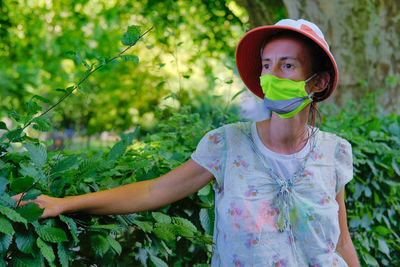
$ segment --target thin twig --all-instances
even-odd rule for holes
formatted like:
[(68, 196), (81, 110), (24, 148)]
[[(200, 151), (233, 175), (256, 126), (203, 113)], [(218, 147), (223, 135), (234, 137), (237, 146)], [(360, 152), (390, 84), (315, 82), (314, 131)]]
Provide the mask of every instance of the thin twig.
[(87, 73), (78, 83), (78, 84), (74, 85), (73, 89), (68, 92), (62, 97), (54, 104), (40, 115), (33, 118), (26, 124), (23, 126), (22, 131), (32, 124), (32, 122), (37, 118), (46, 115), (46, 114), (57, 106), (74, 92), (83, 82), (87, 80), (89, 76), (104, 66), (113, 61), (119, 57), (128, 50), (132, 47), (145, 35), (151, 30), (153, 29), (153, 26), (147, 30), (137, 38), (137, 40), (122, 51), (119, 54), (108, 60), (105, 63), (98, 66), (94, 69)]

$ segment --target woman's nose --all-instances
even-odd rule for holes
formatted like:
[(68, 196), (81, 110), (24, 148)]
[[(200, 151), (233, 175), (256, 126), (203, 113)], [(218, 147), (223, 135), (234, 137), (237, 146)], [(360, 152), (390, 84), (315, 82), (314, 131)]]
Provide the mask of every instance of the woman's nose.
[(261, 76), (266, 75), (264, 74), (268, 74), (278, 77), (280, 77), (280, 74), (279, 67), (275, 65), (271, 64), (270, 64), (268, 68), (263, 67), (262, 69)]

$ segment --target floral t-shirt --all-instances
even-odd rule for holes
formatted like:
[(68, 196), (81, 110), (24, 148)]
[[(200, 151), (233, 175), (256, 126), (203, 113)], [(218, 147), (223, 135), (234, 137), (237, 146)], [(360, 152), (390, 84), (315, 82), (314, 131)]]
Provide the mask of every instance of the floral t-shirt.
[(342, 187), (352, 179), (352, 155), (350, 143), (335, 135), (317, 130), (313, 137), (311, 150), (301, 164), (299, 169), (290, 177), (280, 177), (268, 165), (266, 160), (255, 144), (251, 132), (251, 122), (246, 122), (227, 125), (207, 133), (200, 142), (196, 150), (192, 155), (193, 160), (215, 175), (215, 212), (214, 239), (215, 247), (212, 260), (212, 266), (311, 266), (315, 267), (348, 266), (335, 250), (340, 233), (336, 196)]

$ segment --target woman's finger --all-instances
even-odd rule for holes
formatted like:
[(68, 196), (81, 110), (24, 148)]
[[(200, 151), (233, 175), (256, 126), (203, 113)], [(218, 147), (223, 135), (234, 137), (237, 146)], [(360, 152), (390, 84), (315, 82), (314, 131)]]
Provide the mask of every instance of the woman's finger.
[(19, 207), (26, 205), (26, 204), (34, 202), (34, 200), (21, 201), (22, 196), (23, 198), (23, 193), (19, 193), (21, 194), (18, 194), (10, 197), (16, 201), (16, 203), (19, 203)]

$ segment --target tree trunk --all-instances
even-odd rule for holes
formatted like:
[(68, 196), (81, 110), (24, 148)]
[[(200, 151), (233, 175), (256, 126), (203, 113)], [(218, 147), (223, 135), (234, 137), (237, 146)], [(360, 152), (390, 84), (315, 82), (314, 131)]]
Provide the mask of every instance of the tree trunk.
[[(400, 45), (400, 1), (386, 0), (361, 0), (357, 1), (337, 0), (283, 0), (289, 18), (296, 19), (303, 18), (311, 21), (318, 25), (324, 33), (338, 64), (339, 72), (339, 85), (333, 96), (336, 103), (341, 104), (348, 98), (358, 99), (368, 93), (375, 93), (380, 89), (385, 89), (379, 99), (379, 103), (391, 112), (395, 111), (399, 114), (400, 98), (399, 90), (400, 82), (400, 53), (395, 51)], [(237, 0), (238, 3), (248, 10), (251, 27), (266, 24), (271, 24), (271, 14), (264, 11), (269, 9), (272, 3), (277, 3), (277, 1)]]

